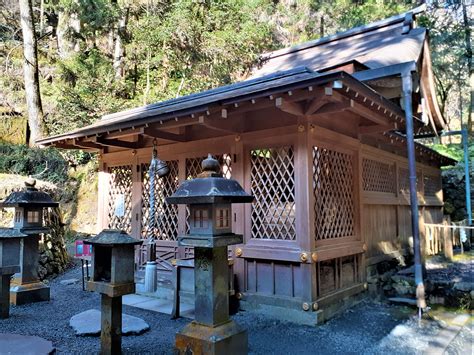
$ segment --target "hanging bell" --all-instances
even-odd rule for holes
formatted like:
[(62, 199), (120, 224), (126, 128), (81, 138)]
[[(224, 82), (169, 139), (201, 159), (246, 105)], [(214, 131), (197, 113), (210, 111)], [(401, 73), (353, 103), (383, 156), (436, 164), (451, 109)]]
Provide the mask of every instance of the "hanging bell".
[(161, 160), (157, 158), (156, 173), (160, 178), (164, 177), (168, 175), (170, 171), (168, 166), (166, 162)]

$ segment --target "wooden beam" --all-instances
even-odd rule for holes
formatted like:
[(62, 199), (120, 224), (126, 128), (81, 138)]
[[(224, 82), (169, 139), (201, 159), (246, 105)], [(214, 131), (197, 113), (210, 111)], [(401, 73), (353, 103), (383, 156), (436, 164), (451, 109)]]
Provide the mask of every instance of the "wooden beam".
[(144, 135), (154, 138), (164, 139), (167, 140), (179, 142), (186, 142), (187, 140), (185, 135), (183, 134), (177, 134), (160, 130), (154, 127), (149, 127), (144, 129)]
[(287, 113), (298, 116), (302, 116), (304, 115), (304, 111), (301, 104), (294, 102), (289, 101), (281, 97), (277, 97), (275, 100), (275, 106), (279, 109)]
[(380, 125), (371, 125), (369, 126), (359, 126), (359, 134), (372, 134), (379, 133), (391, 130), (394, 128), (390, 126)]
[(230, 134), (242, 133), (242, 121), (235, 118), (216, 118), (200, 116), (199, 119), (199, 124), (208, 128), (214, 130)]
[(331, 113), (340, 112), (354, 107), (354, 101), (349, 99), (350, 100), (345, 100), (341, 102), (338, 102), (328, 103), (321, 107), (316, 111), (313, 113), (314, 115), (323, 114), (327, 114)]
[(311, 115), (323, 106), (329, 102), (332, 95), (332, 88), (320, 88), (315, 92), (314, 97), (311, 101), (308, 102), (305, 108), (305, 115)]
[(130, 129), (126, 129), (113, 132), (109, 133), (105, 135), (102, 135), (103, 138), (110, 139), (120, 138), (138, 135), (143, 134), (144, 129), (142, 128), (132, 128)]
[(362, 105), (356, 102), (355, 102), (353, 106), (354, 107), (349, 108), (348, 110), (353, 112), (375, 123), (375, 124), (393, 127), (393, 129), (396, 129), (395, 123), (381, 113), (380, 113), (375, 110), (374, 111), (369, 109)]
[(73, 141), (73, 145), (76, 146), (76, 150), (78, 146), (79, 147), (97, 150), (101, 151), (105, 148), (102, 145), (91, 142), (82, 141), (77, 139), (74, 139)]
[(103, 146), (107, 146), (114, 147), (132, 149), (138, 149), (143, 147), (143, 143), (140, 141), (135, 142), (123, 141), (115, 139), (106, 139), (101, 137), (97, 137), (96, 140), (97, 143)]

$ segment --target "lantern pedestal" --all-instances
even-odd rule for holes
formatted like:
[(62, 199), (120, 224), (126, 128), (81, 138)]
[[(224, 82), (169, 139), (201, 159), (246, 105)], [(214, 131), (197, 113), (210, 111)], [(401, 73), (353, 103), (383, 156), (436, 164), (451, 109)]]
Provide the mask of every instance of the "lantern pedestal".
[[(186, 354), (190, 351), (196, 354), (247, 354), (248, 340), (247, 331), (229, 318), (229, 297), (228, 288), (229, 282), (227, 245), (242, 243), (242, 235), (230, 234), (224, 236), (213, 236), (187, 235), (179, 238), (179, 246), (195, 246), (195, 320), (176, 335), (175, 346), (178, 354)], [(209, 247), (202, 247), (204, 245)]]
[(0, 286), (0, 319), (5, 319), (9, 317), (10, 301), (10, 280), (13, 273), (7, 273), (1, 275)]
[(233, 321), (229, 321), (214, 328), (204, 325), (199, 324), (193, 321), (182, 329), (176, 336), (175, 345), (179, 354), (185, 354), (189, 353), (200, 354), (247, 354), (248, 348), (248, 338), (246, 330)]
[(20, 305), (34, 302), (49, 301), (50, 299), (50, 288), (40, 281), (37, 273), (39, 261), (39, 255), (38, 251), (39, 243), (39, 235), (35, 234), (31, 234), (27, 231), (21, 231), (29, 236), (23, 239), (22, 239), (20, 255), (20, 273), (15, 275), (12, 281), (10, 290), (11, 304)]

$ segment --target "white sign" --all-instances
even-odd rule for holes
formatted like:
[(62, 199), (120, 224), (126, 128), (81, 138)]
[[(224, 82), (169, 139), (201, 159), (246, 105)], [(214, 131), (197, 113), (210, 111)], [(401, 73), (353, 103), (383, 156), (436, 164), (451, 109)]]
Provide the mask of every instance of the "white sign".
[(115, 200), (115, 208), (114, 215), (117, 217), (123, 217), (125, 213), (125, 198), (124, 194), (118, 194)]

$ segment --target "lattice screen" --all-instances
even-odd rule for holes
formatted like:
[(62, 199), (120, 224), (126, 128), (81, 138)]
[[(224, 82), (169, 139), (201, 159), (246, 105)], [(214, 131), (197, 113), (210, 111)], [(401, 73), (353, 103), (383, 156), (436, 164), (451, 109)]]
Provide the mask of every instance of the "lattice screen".
[[(174, 204), (169, 204), (165, 202), (165, 198), (172, 195), (176, 190), (179, 185), (178, 165), (178, 161), (166, 161), (171, 172), (164, 178), (155, 177), (155, 226), (154, 235), (157, 240), (176, 240), (178, 233), (178, 206)], [(142, 198), (142, 205), (141, 209), (142, 213), (141, 229), (142, 233), (142, 238), (147, 238), (149, 231), (149, 210), (150, 206), (149, 197), (150, 182), (149, 175), (149, 164), (141, 164)]]
[[(186, 158), (186, 179), (192, 179), (197, 177), (202, 171), (201, 164), (203, 160), (207, 158), (207, 155), (202, 157), (192, 158)], [(225, 178), (230, 179), (232, 175), (232, 159), (231, 154), (221, 154), (217, 155), (213, 155), (219, 162), (221, 168), (221, 172)], [(189, 231), (189, 221), (188, 223), (189, 215), (189, 209), (186, 205), (186, 233), (190, 232)]]
[[(399, 180), (399, 184), (400, 192), (405, 194), (409, 194), (409, 170), (406, 168), (399, 168), (399, 172), (398, 174)], [(417, 189), (418, 193), (423, 193), (423, 185), (421, 184), (422, 174), (421, 172), (417, 172), (416, 177), (416, 181)]]
[(391, 193), (396, 193), (396, 182), (395, 178), (396, 174), (395, 168), (395, 164), (390, 163), (386, 163), (376, 160), (365, 158), (363, 158), (362, 163), (362, 169), (363, 187), (364, 191), (378, 192)]
[(251, 238), (266, 239), (296, 240), (295, 217), (295, 191), (294, 168), (294, 156), (293, 147), (289, 146), (275, 148), (251, 150), (251, 194), (254, 195), (255, 199), (252, 205), (251, 222)]
[[(133, 176), (132, 165), (125, 165), (108, 168), (109, 176), (108, 211), (108, 228), (125, 230), (128, 234), (131, 232), (132, 197), (132, 186)], [(122, 217), (116, 216), (116, 208), (123, 198), (124, 205), (124, 213)]]
[(354, 235), (354, 210), (354, 178), (353, 155), (318, 147), (313, 147), (313, 185), (315, 201), (315, 238), (318, 240), (324, 240), (350, 236)]
[(436, 195), (442, 188), (441, 178), (440, 176), (430, 175), (424, 175), (424, 190), (425, 196), (437, 197), (436, 196)]

